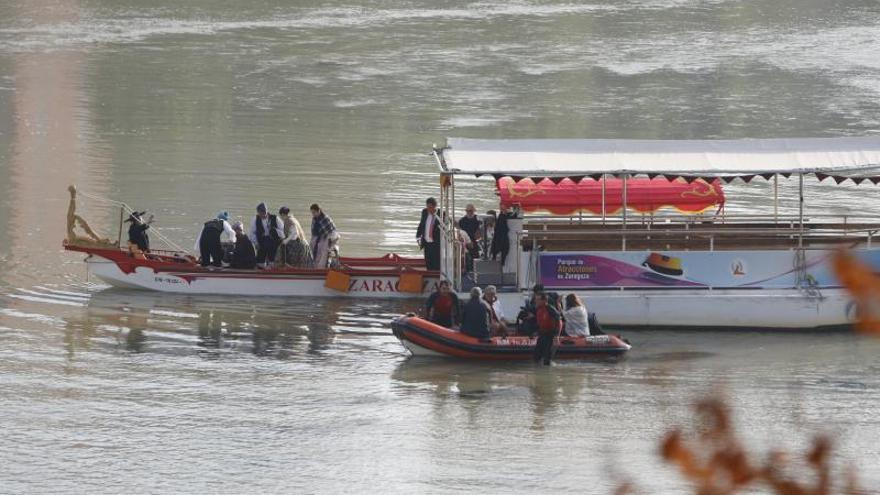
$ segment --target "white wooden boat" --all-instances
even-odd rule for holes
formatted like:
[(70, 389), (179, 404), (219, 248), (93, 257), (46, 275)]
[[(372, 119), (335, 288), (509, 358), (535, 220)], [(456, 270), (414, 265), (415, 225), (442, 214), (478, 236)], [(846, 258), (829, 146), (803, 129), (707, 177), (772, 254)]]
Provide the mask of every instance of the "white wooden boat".
[[(393, 254), (372, 258), (340, 258), (335, 268), (301, 268), (283, 267), (267, 269), (238, 269), (201, 266), (194, 257), (180, 250), (170, 251), (154, 250), (144, 253), (122, 248), (122, 225), (119, 230), (119, 237), (115, 242), (97, 235), (83, 218), (76, 214), (76, 188), (71, 185), (66, 238), (63, 245), (67, 251), (83, 253), (89, 272), (114, 287), (191, 294), (215, 294), (261, 296), (359, 297), (374, 298), (422, 298), (434, 290), (439, 280), (439, 272), (426, 270), (423, 259), (403, 257)], [(120, 226), (126, 213), (125, 205), (120, 206)], [(76, 233), (77, 226), (84, 230), (84, 234)]]

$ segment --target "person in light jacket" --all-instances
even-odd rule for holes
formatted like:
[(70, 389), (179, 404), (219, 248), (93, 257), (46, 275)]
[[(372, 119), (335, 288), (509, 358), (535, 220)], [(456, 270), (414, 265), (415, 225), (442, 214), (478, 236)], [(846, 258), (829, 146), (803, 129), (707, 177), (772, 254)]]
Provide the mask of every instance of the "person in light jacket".
[(313, 265), (313, 261), (311, 248), (300, 223), (290, 212), (290, 210), (286, 205), (279, 209), (279, 219), (282, 221), (284, 237), (281, 242), (281, 245), (276, 258), (277, 263), (281, 266), (294, 267), (306, 267), (311, 268)]
[(566, 308), (563, 315), (565, 322), (564, 328), (565, 334), (572, 337), (585, 336), (590, 336), (588, 311), (580, 299), (574, 294), (568, 294), (565, 299)]

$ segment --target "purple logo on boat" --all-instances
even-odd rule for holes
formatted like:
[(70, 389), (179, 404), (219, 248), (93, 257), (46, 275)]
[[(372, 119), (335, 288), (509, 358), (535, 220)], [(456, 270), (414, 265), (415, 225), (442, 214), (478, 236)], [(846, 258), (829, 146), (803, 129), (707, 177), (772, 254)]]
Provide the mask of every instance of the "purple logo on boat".
[[(676, 258), (670, 266), (670, 259), (657, 253), (653, 253), (640, 266), (621, 261), (599, 256), (575, 254), (543, 254), (540, 259), (541, 283), (548, 288), (611, 287), (669, 287), (673, 286), (688, 287), (699, 287), (704, 285), (675, 277), (682, 274), (680, 263)], [(662, 271), (657, 268), (667, 268)]]

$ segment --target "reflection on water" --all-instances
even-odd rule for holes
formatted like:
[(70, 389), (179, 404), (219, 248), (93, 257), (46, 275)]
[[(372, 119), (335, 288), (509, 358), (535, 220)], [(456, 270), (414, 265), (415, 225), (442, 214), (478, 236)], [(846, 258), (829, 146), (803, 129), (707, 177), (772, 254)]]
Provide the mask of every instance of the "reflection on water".
[(389, 336), (387, 324), (394, 315), (411, 309), (413, 302), (401, 302), (384, 305), (381, 313), (376, 312), (376, 302), (345, 299), (321, 299), (309, 302), (299, 299), (209, 296), (190, 296), (110, 289), (89, 294), (84, 313), (65, 318), (69, 354), (88, 350), (89, 340), (98, 332), (115, 335), (114, 344), (124, 344), (124, 349), (131, 352), (170, 353), (191, 352), (191, 344), (197, 347), (199, 356), (212, 359), (222, 359), (230, 353), (248, 352), (256, 356), (289, 359), (295, 354), (307, 353), (318, 356), (332, 347), (338, 334), (373, 335)]
[[(436, 169), (425, 150), (445, 137), (560, 137), (711, 138), (860, 135), (876, 133), (880, 122), (879, 6), (876, 2), (803, 0), (572, 2), (523, 0), (515, 3), (407, 0), (354, 7), (338, 0), (240, 3), (215, 0), (161, 5), (125, 0), (68, 1), (30, 0), (0, 3), (0, 281), (0, 492), (114, 492), (119, 485), (135, 492), (463, 492), (610, 493), (609, 458), (662, 494), (683, 491), (654, 456), (656, 441), (669, 425), (686, 421), (693, 397), (724, 384), (751, 441), (788, 444), (823, 429), (834, 432), (844, 457), (859, 463), (864, 479), (880, 485), (876, 440), (880, 426), (869, 412), (877, 409), (880, 343), (849, 335), (641, 332), (627, 334), (635, 349), (621, 362), (564, 363), (545, 370), (525, 364), (483, 364), (409, 360), (387, 326), (393, 316), (413, 309), (414, 302), (180, 296), (108, 290), (86, 278), (80, 256), (61, 252), (68, 184), (154, 211), (163, 233), (180, 245), (191, 246), (202, 222), (224, 209), (245, 220), (259, 201), (289, 206), (303, 220), (312, 201), (324, 204), (342, 231), (344, 254), (418, 253), (413, 236), (423, 198), (437, 193)], [(811, 183), (806, 213), (875, 213), (879, 206), (873, 186), (839, 186)], [(772, 185), (758, 180), (726, 187), (729, 211), (750, 211), (771, 205)], [(484, 211), (497, 205), (490, 180), (460, 180), (457, 196)], [(79, 207), (99, 233), (115, 237), (117, 212), (85, 197)], [(796, 183), (781, 180), (781, 214), (797, 212)]]

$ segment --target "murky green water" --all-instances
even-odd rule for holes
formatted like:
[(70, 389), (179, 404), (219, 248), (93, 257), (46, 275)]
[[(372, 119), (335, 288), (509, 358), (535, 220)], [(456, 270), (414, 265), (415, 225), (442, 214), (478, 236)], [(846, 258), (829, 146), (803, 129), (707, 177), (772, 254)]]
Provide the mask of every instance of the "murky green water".
[[(609, 493), (620, 477), (630, 477), (653, 493), (679, 493), (683, 486), (655, 455), (656, 443), (668, 426), (688, 421), (690, 402), (719, 385), (730, 395), (742, 428), (755, 446), (800, 448), (818, 429), (834, 434), (843, 459), (857, 465), (867, 485), (880, 486), (877, 407), (880, 343), (848, 335), (632, 333), (635, 349), (624, 362), (565, 364), (541, 371), (531, 367), (409, 361), (389, 332), (388, 319), (412, 306), (406, 303), (195, 297), (112, 291), (87, 278), (79, 256), (62, 253), (68, 185), (154, 211), (163, 234), (189, 248), (200, 224), (221, 209), (245, 218), (259, 201), (288, 206), (303, 219), (310, 203), (323, 203), (342, 231), (345, 254), (415, 253), (414, 232), (419, 204), (437, 189), (436, 169), (426, 151), (446, 136), (694, 138), (866, 135), (880, 128), (880, 5), (873, 1), (644, 1), (576, 3), (549, 1), (487, 2), (436, 1), (314, 2), (175, 2), (0, 0), (0, 412), (0, 493), (392, 492), (525, 492)], [(876, 213), (876, 187), (840, 188), (823, 183), (807, 198), (808, 213)], [(739, 212), (768, 206), (771, 189), (765, 182), (728, 187), (728, 207)], [(79, 207), (100, 231), (115, 237), (115, 212), (83, 197)], [(491, 185), (477, 180), (458, 191), (484, 209), (494, 205)], [(783, 184), (783, 209), (794, 209), (791, 184)]]

